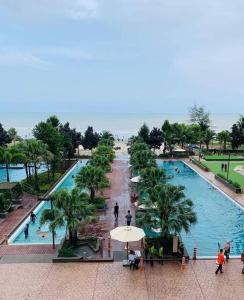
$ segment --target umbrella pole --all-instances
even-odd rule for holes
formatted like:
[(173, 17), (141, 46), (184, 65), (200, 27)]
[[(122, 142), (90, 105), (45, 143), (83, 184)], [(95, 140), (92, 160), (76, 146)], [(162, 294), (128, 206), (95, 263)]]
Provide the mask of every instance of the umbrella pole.
[(127, 243), (127, 262), (128, 260), (128, 241)]

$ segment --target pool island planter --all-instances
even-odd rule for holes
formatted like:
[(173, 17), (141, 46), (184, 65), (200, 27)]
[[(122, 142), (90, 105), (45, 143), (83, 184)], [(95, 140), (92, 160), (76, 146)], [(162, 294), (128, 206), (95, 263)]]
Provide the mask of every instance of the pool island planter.
[(242, 193), (242, 189), (240, 188), (238, 188), (229, 183), (228, 181), (224, 179), (217, 175), (215, 175), (215, 179), (223, 184), (227, 187), (234, 192), (238, 194)]
[(97, 253), (99, 252), (100, 248), (100, 242), (98, 238), (95, 246), (92, 246), (89, 242), (84, 239), (84, 243), (81, 245), (83, 246), (87, 245), (93, 252), (94, 250), (94, 256), (85, 257), (83, 256), (72, 256), (68, 257), (64, 256), (59, 256), (59, 252), (64, 245), (65, 241), (65, 237), (59, 245), (57, 245), (57, 246), (55, 255), (52, 260), (53, 263), (76, 263), (81, 262), (85, 263), (94, 262), (113, 262), (114, 260), (114, 256), (112, 250), (110, 254), (111, 255), (102, 255), (101, 257), (97, 257), (96, 254)]

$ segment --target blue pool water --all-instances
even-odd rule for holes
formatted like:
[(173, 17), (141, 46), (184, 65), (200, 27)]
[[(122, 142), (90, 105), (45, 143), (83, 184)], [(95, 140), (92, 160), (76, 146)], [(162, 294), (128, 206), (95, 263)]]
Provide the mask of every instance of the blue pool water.
[[(51, 208), (49, 200), (48, 202), (43, 202), (36, 208), (35, 213), (37, 217), (35, 224), (32, 224), (29, 219), (25, 222), (22, 225), (13, 235), (10, 239), (9, 242), (13, 244), (52, 244), (52, 235), (49, 231), (47, 225), (41, 227), (41, 231), (46, 232), (45, 237), (43, 237), (37, 232), (39, 225), (40, 218), (44, 209)], [(55, 190), (56, 191), (63, 189), (71, 190), (75, 185), (75, 177), (82, 167), (86, 164), (87, 160), (84, 160), (77, 163), (72, 170), (63, 181), (58, 184)], [(56, 230), (55, 235), (55, 242), (56, 244), (60, 243), (64, 236), (66, 228), (62, 227)], [(25, 238), (23, 230), (27, 222), (29, 225), (29, 236), (26, 240)]]
[[(194, 209), (197, 214), (198, 222), (192, 226), (189, 233), (182, 232), (181, 235), (190, 256), (192, 256), (194, 246), (197, 245), (197, 254), (200, 256), (216, 256), (218, 248), (218, 241), (222, 248), (227, 240), (231, 240), (231, 255), (239, 255), (244, 249), (244, 210), (231, 201), (225, 194), (216, 189), (193, 170), (182, 162), (178, 161), (173, 163), (160, 161), (157, 163), (162, 167), (163, 167), (167, 175), (173, 175), (173, 178), (168, 181), (175, 185), (181, 185), (185, 186), (185, 195), (194, 202)], [(179, 175), (175, 170), (176, 166), (180, 171)]]
[[(18, 182), (26, 178), (26, 173), (24, 168), (20, 168), (22, 169), (9, 169), (9, 174), (11, 183), (12, 182)], [(7, 180), (6, 169), (4, 168), (0, 168), (0, 182), (6, 182)], [(46, 171), (46, 167), (45, 165), (41, 165), (38, 171), (40, 173)], [(16, 167), (23, 167), (23, 165), (19, 164), (17, 165), (13, 165)], [(33, 168), (31, 170), (32, 174), (34, 174), (34, 170), (32, 170)], [(0, 165), (0, 167), (3, 167), (3, 165)]]

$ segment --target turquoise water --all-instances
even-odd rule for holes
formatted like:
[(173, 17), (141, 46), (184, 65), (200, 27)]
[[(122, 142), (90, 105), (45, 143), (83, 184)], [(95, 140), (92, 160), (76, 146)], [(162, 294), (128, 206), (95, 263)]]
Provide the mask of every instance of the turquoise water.
[[(23, 168), (19, 169), (9, 169), (9, 174), (11, 183), (12, 182), (18, 182), (26, 178), (26, 173), (23, 165), (19, 164), (17, 165), (13, 165), (16, 167), (23, 167)], [(0, 170), (0, 182), (6, 182), (7, 180), (6, 170), (4, 167), (2, 170), (2, 167)], [(46, 167), (45, 165), (41, 165), (38, 171), (40, 173), (46, 171)], [(33, 175), (34, 173), (34, 171), (32, 167), (31, 172)], [(3, 167), (3, 165), (0, 165), (1, 168), (2, 166)]]
[[(215, 189), (206, 181), (194, 171), (183, 163), (179, 161), (172, 163), (159, 161), (158, 164), (165, 169), (166, 173), (174, 176), (169, 182), (175, 185), (181, 185), (185, 186), (185, 195), (194, 202), (194, 209), (197, 214), (198, 222), (191, 227), (190, 233), (181, 232), (181, 235), (190, 256), (192, 256), (194, 246), (197, 245), (197, 254), (200, 256), (215, 256), (218, 249), (218, 243), (223, 247), (227, 240), (231, 240), (231, 255), (239, 255), (244, 249), (244, 210), (232, 202), (229, 198), (219, 191)], [(179, 175), (175, 170), (176, 166), (180, 171)]]
[[(32, 224), (29, 219), (21, 226), (21, 230), (19, 230), (16, 236), (11, 243), (16, 244), (52, 244), (52, 234), (48, 231), (48, 226), (44, 225), (41, 229), (41, 231), (45, 232), (45, 237), (42, 237), (37, 231), (39, 226), (40, 226), (39, 222), (43, 211), (48, 208), (51, 208), (49, 201), (44, 203), (44, 204), (37, 212), (35, 211), (37, 218), (35, 224)], [(64, 180), (57, 186), (56, 191), (63, 189), (71, 190), (75, 186), (75, 182), (74, 182), (76, 174), (79, 172), (82, 167), (86, 164), (87, 160), (83, 160), (82, 162), (78, 162), (74, 168)], [(65, 234), (66, 228), (62, 227), (56, 230), (55, 235), (55, 242), (56, 244), (60, 243), (63, 238)], [(26, 240), (23, 231), (25, 225), (28, 221), (29, 225), (29, 236)]]

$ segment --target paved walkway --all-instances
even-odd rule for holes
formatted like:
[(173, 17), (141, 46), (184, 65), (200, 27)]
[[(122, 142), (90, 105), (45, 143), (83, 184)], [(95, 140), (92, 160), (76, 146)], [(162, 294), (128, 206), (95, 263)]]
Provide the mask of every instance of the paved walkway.
[(220, 182), (216, 180), (214, 176), (216, 175), (210, 171), (208, 172), (204, 171), (194, 164), (187, 159), (183, 160), (188, 164), (200, 174), (214, 184), (220, 189), (223, 191), (234, 200), (238, 203), (244, 208), (244, 194), (237, 194), (233, 192)]
[[(125, 217), (129, 209), (133, 215), (132, 224), (133, 226), (135, 223), (135, 209), (134, 205), (130, 202), (130, 183), (128, 161), (126, 160), (114, 160), (112, 167), (112, 172), (107, 175), (109, 179), (111, 184), (110, 188), (104, 191), (104, 195), (108, 198), (107, 202), (108, 208), (106, 212), (100, 215), (101, 221), (106, 222), (107, 232), (106, 236), (108, 236), (109, 231), (118, 226), (122, 226), (126, 225), (126, 221)], [(124, 249), (125, 244), (116, 241), (112, 241), (112, 247), (114, 251), (120, 251)], [(117, 201), (119, 208), (119, 215), (118, 222), (119, 223), (115, 224), (114, 211), (114, 207)], [(131, 243), (130, 245), (134, 247), (138, 247), (138, 243)]]
[(38, 300), (43, 299), (76, 300), (87, 300), (91, 299), (104, 300), (115, 300), (132, 299), (136, 300), (171, 299), (169, 300), (185, 299), (189, 300), (193, 299), (222, 300), (239, 300), (243, 299), (244, 291), (244, 275), (240, 274), (240, 262), (235, 261), (231, 261), (224, 267), (224, 274), (214, 275), (215, 265), (214, 261), (199, 261), (189, 263), (184, 271), (181, 271), (179, 266), (175, 263), (165, 263), (163, 266), (156, 263), (152, 269), (148, 264), (145, 268), (145, 271), (131, 271), (127, 268), (122, 267), (121, 263), (109, 263), (51, 264), (47, 263), (31, 264), (0, 264), (0, 289), (1, 287), (0, 299), (6, 299), (11, 300), (20, 299), (34, 299)]

